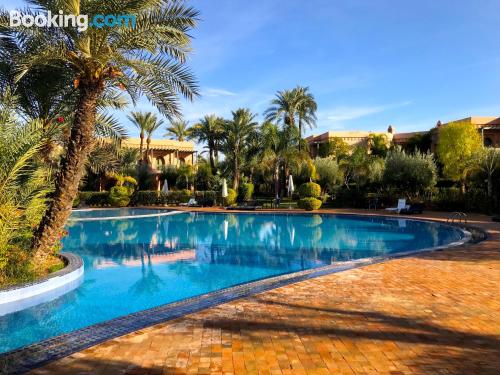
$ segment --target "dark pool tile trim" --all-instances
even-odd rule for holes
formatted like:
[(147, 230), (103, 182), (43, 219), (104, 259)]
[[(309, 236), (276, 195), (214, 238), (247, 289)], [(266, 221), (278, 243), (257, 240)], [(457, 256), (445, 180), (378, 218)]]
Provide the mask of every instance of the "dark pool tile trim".
[(22, 374), (56, 360), (117, 337), (148, 327), (225, 303), (284, 286), (313, 278), (374, 264), (393, 259), (414, 255), (418, 253), (437, 251), (453, 247), (464, 246), (471, 240), (471, 234), (467, 231), (462, 229), (464, 236), (462, 240), (443, 246), (413, 251), (403, 252), (345, 262), (338, 262), (331, 265), (270, 278), (235, 286), (178, 302), (163, 305), (100, 323), (58, 336), (12, 351), (0, 354), (0, 372), (11, 374)]
[(45, 277), (28, 282), (19, 284), (12, 285), (4, 288), (0, 288), (0, 292), (2, 292), (25, 288), (31, 286), (43, 283), (46, 281), (55, 277), (63, 276), (72, 272), (82, 267), (83, 265), (83, 260), (77, 255), (70, 252), (60, 252), (59, 257), (65, 262), (65, 267), (58, 271), (54, 272), (50, 274)]

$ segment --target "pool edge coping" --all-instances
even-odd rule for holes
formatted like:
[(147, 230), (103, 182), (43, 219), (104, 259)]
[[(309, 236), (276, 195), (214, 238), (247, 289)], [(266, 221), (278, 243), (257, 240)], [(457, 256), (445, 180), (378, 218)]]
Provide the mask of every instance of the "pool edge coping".
[[(467, 246), (473, 243), (472, 235), (468, 229), (472, 228), (481, 232), (485, 235), (483, 240), (487, 240), (489, 236), (487, 232), (476, 226), (465, 223), (449, 223), (434, 219), (412, 218), (395, 216), (394, 218), (432, 222), (442, 225), (457, 228), (465, 235), (462, 239), (442, 246), (407, 251), (347, 261), (336, 262), (326, 266), (286, 274), (242, 284), (197, 296), (176, 302), (165, 304), (88, 326), (83, 328), (0, 354), (0, 371), (7, 369), (9, 374), (22, 374), (52, 362), (88, 348), (127, 334), (159, 324), (174, 320), (206, 309), (288, 285), (323, 276), (380, 263), (394, 259), (402, 258), (424, 253), (430, 253), (447, 249)], [(365, 216), (392, 217), (392, 215), (385, 215), (353, 213), (322, 213), (327, 215), (352, 216)], [(279, 211), (275, 214), (287, 214)], [(227, 213), (223, 211), (214, 213)]]

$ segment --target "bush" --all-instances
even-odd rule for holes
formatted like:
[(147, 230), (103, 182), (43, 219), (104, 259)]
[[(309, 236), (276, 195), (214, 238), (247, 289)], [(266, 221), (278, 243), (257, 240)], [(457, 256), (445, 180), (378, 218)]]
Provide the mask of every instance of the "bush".
[(398, 149), (389, 153), (385, 163), (385, 169), (383, 175), (383, 181), (388, 188), (393, 188), (406, 194), (413, 194), (417, 196), (431, 189), (436, 185), (437, 177), (437, 172), (435, 163), (431, 154), (424, 154), (417, 152), (414, 154), (408, 154)]
[(205, 207), (211, 207), (215, 205), (216, 204), (216, 200), (217, 192), (213, 191), (198, 191), (196, 192), (195, 193), (195, 198), (198, 204)]
[(112, 206), (117, 207), (123, 207), (127, 206), (130, 202), (131, 198), (131, 193), (130, 189), (124, 186), (115, 186), (110, 189), (109, 196), (109, 202)]
[(299, 188), (299, 196), (301, 199), (304, 198), (316, 198), (320, 196), (321, 194), (321, 188), (319, 184), (312, 182), (302, 184)]
[(131, 205), (138, 206), (161, 205), (163, 201), (166, 203), (167, 202), (166, 195), (169, 193), (164, 193), (156, 191), (137, 191), (133, 196), (131, 200)]
[(101, 192), (80, 192), (80, 196), (82, 201), (84, 201), (86, 205), (91, 206), (107, 206), (109, 203), (109, 193), (105, 191)]
[(225, 198), (225, 202), (228, 206), (233, 205), (236, 203), (237, 197), (238, 196), (236, 191), (234, 189), (230, 188), (227, 189), (228, 193), (228, 196)]
[(187, 203), (191, 197), (192, 194), (190, 190), (185, 189), (180, 192), (180, 197), (179, 199), (180, 203)]
[(343, 183), (344, 177), (342, 172), (336, 159), (332, 158), (317, 158), (313, 161), (316, 168), (316, 177), (318, 181), (325, 190), (329, 192), (333, 192), (337, 188)]
[(310, 211), (317, 210), (321, 207), (322, 203), (322, 201), (313, 197), (308, 197), (304, 198), (301, 198), (298, 203), (298, 207), (307, 210), (305, 211)]
[(254, 185), (251, 183), (244, 183), (239, 187), (238, 198), (242, 201), (247, 201), (251, 200), (254, 192)]
[(195, 189), (201, 191), (205, 191), (213, 189), (214, 178), (211, 169), (210, 164), (206, 163), (202, 163), (198, 165), (198, 168), (195, 175)]

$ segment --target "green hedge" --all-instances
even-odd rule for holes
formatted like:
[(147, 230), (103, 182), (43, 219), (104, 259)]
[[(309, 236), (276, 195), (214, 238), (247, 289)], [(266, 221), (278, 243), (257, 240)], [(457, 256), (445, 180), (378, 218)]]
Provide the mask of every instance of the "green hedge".
[[(193, 195), (190, 190), (183, 190), (179, 191), (170, 191), (167, 193), (155, 191), (137, 191), (133, 196), (130, 204), (134, 206), (164, 205), (178, 205), (181, 203), (187, 203)], [(217, 193), (213, 191), (199, 191), (194, 193), (194, 197), (198, 203), (203, 206), (211, 206), (215, 205)]]
[(80, 200), (84, 202), (87, 206), (108, 206), (109, 204), (109, 193), (105, 191), (101, 192), (80, 192), (79, 195)]
[(308, 197), (316, 198), (320, 197), (321, 193), (321, 188), (319, 184), (312, 182), (302, 184), (299, 188), (299, 194), (300, 198), (310, 198)]
[(301, 198), (298, 203), (298, 207), (307, 210), (305, 211), (310, 211), (317, 210), (321, 207), (322, 203), (322, 201), (318, 199), (311, 197), (307, 197), (305, 198)]

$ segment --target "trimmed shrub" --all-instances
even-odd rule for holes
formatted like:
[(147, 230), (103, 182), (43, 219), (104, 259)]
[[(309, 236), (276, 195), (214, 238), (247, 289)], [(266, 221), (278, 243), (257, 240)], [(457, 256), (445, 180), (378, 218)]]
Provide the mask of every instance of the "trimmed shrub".
[(254, 185), (251, 183), (244, 183), (239, 187), (238, 196), (239, 200), (243, 201), (247, 201), (251, 200), (254, 192)]
[(191, 197), (192, 194), (190, 190), (184, 189), (185, 190), (181, 190), (180, 194), (180, 198), (179, 199), (180, 203), (187, 203)]
[(109, 202), (112, 206), (117, 207), (123, 207), (127, 206), (130, 202), (131, 198), (130, 189), (124, 186), (115, 186), (110, 189), (109, 196)]
[(230, 206), (235, 204), (237, 199), (237, 193), (234, 189), (230, 188), (228, 188), (228, 195), (226, 198), (226, 204)]
[(105, 191), (101, 192), (80, 192), (80, 198), (84, 201), (86, 205), (91, 206), (107, 206), (109, 203), (109, 193)]
[(313, 197), (308, 197), (304, 198), (301, 198), (298, 203), (299, 208), (305, 209), (306, 211), (310, 211), (317, 210), (321, 207), (322, 203), (322, 201)]
[(138, 206), (144, 206), (161, 204), (162, 194), (163, 194), (164, 198), (166, 204), (166, 193), (163, 193), (157, 191), (137, 191), (133, 196), (131, 200), (131, 205)]
[(299, 196), (301, 199), (304, 198), (316, 198), (321, 196), (321, 188), (319, 184), (312, 182), (302, 184), (299, 188)]

